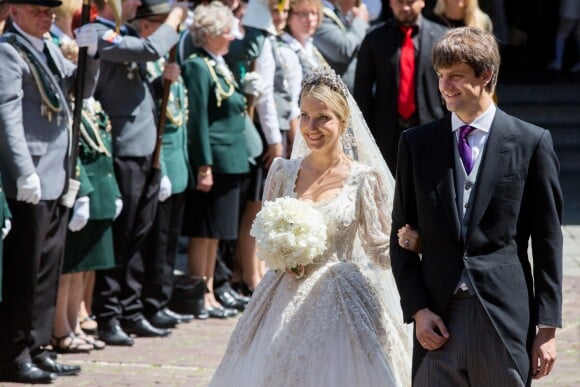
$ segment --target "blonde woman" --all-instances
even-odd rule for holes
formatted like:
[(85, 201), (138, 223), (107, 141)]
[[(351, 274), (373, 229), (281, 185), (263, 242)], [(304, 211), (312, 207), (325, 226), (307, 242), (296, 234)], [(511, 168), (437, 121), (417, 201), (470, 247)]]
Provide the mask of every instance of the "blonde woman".
[(489, 16), (479, 8), (478, 0), (437, 0), (434, 10), (434, 14), (440, 18), (440, 20), (435, 20), (451, 28), (466, 26), (473, 27), (477, 27), (487, 32), (493, 32), (493, 27), (492, 22)]
[[(265, 202), (285, 197), (307, 203), (326, 220), (326, 250), (304, 269), (304, 275), (298, 279), (291, 271), (269, 270), (258, 286), (230, 338), (227, 350), (210, 383), (212, 387), (239, 385), (248, 386), (379, 386), (400, 387), (410, 385), (411, 357), (409, 337), (400, 314), (399, 297), (390, 268), (389, 238), (391, 208), (394, 180), (362, 117), (361, 113), (341, 78), (329, 68), (323, 66), (306, 75), (302, 83), (300, 103), (300, 126), (290, 160), (277, 158), (269, 171), (264, 194)], [(283, 248), (300, 254), (293, 242)]]

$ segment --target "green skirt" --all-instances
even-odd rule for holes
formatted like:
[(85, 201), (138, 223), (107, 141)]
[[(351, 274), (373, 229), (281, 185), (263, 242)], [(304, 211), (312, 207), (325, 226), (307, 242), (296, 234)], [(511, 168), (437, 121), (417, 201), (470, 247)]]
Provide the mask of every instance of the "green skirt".
[(89, 220), (86, 226), (78, 232), (67, 232), (66, 246), (62, 272), (64, 274), (94, 270), (109, 269), (115, 267), (115, 261), (113, 245), (112, 220)]

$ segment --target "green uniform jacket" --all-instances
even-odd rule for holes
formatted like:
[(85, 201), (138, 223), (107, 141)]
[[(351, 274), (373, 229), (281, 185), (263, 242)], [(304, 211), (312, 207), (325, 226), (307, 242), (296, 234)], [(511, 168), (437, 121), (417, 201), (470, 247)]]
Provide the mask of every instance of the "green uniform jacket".
[(235, 89), (232, 95), (221, 100), (222, 105), (218, 106), (216, 83), (210, 71), (209, 65), (214, 69), (219, 84), (224, 92), (228, 93), (233, 85), (229, 83), (219, 69), (215, 69), (215, 62), (205, 50), (198, 49), (182, 64), (182, 74), (188, 92), (189, 104), (188, 130), (189, 140), (189, 155), (192, 166), (195, 172), (199, 166), (210, 165), (214, 173), (231, 174), (240, 174), (249, 172), (248, 156), (244, 132), (245, 118), (245, 97)]
[[(82, 124), (84, 133), (81, 133), (80, 140), (80, 144), (79, 158), (82, 162), (86, 175), (92, 184), (94, 190), (89, 194), (90, 202), (90, 220), (98, 220), (113, 219), (115, 215), (115, 199), (121, 197), (119, 189), (115, 178), (113, 166), (113, 160), (111, 156), (111, 134), (105, 130), (107, 119), (105, 113), (97, 109), (97, 119), (98, 127), (93, 124), (90, 126), (86, 116), (83, 114)], [(99, 144), (99, 140), (102, 146), (106, 149), (108, 153), (96, 150), (93, 144)], [(95, 136), (99, 135), (100, 139)]]
[[(172, 188), (172, 194), (176, 194), (184, 192), (188, 186), (191, 176), (187, 146), (187, 97), (182, 77), (171, 84), (169, 98), (167, 104), (166, 116), (162, 141), (162, 150), (160, 160), (162, 171), (162, 175), (166, 176), (170, 179)], [(154, 88), (156, 97), (155, 99), (158, 109), (160, 108), (163, 84), (162, 75), (164, 65), (166, 61), (164, 57), (156, 61), (147, 63), (147, 76)]]

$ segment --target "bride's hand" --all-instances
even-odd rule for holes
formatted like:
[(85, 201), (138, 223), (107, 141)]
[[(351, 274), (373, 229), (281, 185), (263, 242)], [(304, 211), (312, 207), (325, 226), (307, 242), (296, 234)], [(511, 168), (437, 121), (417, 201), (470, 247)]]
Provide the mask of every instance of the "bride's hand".
[(297, 279), (304, 277), (305, 273), (305, 269), (303, 265), (298, 265), (297, 267), (289, 269), (286, 269), (286, 273), (293, 275)]
[(403, 248), (412, 251), (416, 253), (421, 253), (421, 243), (419, 235), (417, 231), (413, 229), (410, 225), (406, 224), (406, 225), (400, 228), (397, 233), (399, 245)]

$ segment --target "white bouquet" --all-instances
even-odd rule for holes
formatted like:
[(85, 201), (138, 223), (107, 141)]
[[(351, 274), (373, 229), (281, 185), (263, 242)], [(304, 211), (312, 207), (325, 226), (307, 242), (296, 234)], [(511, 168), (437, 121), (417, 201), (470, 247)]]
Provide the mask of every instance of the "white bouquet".
[(326, 248), (326, 225), (320, 212), (304, 201), (287, 197), (283, 197), (275, 200), (265, 202), (262, 209), (257, 215), (249, 234), (256, 238), (258, 249), (258, 258), (266, 263), (269, 268), (276, 270), (291, 270), (300, 278), (304, 273), (304, 266), (312, 263), (315, 258), (323, 253)]

